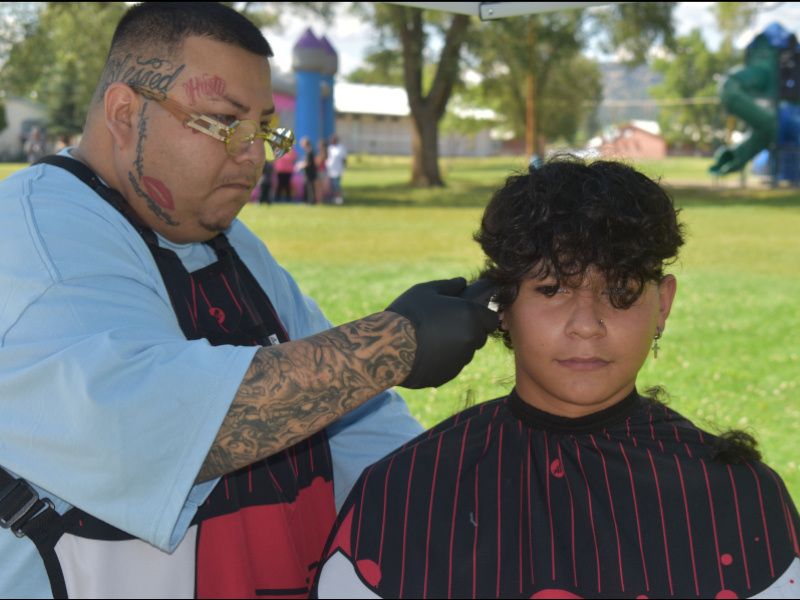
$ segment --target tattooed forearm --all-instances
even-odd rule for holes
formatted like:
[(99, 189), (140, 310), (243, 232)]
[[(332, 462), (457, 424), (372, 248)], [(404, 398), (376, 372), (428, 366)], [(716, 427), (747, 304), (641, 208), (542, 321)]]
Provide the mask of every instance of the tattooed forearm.
[(416, 339), (413, 327), (409, 321), (396, 313), (384, 312), (287, 344), (262, 348), (258, 351), (245, 376), (197, 479), (203, 481), (228, 473), (287, 448), (317, 432), (376, 394), (402, 381), (410, 373), (416, 350)]

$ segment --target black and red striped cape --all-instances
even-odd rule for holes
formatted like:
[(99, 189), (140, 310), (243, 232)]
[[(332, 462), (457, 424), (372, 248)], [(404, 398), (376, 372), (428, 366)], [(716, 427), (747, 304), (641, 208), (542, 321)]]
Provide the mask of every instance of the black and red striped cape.
[(748, 597), (767, 590), (770, 598), (800, 596), (800, 517), (780, 477), (762, 462), (723, 464), (709, 457), (714, 437), (663, 405), (633, 393), (614, 407), (580, 419), (558, 418), (529, 406), (513, 391), (509, 396), (478, 405), (450, 418), (365, 470), (346, 502), (328, 542), (315, 590), (320, 597), (420, 597), (513, 598), (578, 597), (721, 598)]

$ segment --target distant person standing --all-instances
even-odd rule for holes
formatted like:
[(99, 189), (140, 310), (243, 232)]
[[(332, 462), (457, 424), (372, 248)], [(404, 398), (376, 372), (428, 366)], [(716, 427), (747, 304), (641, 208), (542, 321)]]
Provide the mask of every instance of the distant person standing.
[(271, 194), (272, 181), (274, 169), (274, 163), (271, 161), (265, 161), (264, 166), (260, 180), (260, 185), (259, 204), (272, 204), (273, 200)]
[(317, 203), (316, 192), (317, 166), (316, 166), (314, 149), (311, 140), (307, 137), (303, 137), (300, 142), (301, 147), (305, 153), (304, 159), (296, 165), (295, 170), (302, 171), (304, 175), (305, 193), (304, 198), (305, 202), (312, 204)]
[(334, 204), (340, 205), (343, 204), (343, 196), (341, 186), (341, 178), (346, 165), (347, 151), (345, 147), (340, 143), (337, 135), (333, 134), (330, 138), (328, 149), (328, 155), (326, 161), (326, 172), (329, 179), (331, 192)]
[(275, 201), (285, 201), (290, 202), (293, 198), (291, 181), (295, 166), (296, 153), (293, 152), (282, 155), (275, 163), (274, 168), (277, 175), (277, 187), (275, 193)]
[(328, 189), (327, 182), (326, 166), (328, 154), (328, 143), (324, 138), (320, 138), (317, 144), (317, 153), (315, 161), (317, 168), (317, 177), (315, 183), (315, 192), (317, 203), (322, 204), (327, 194)]
[(45, 155), (45, 140), (40, 129), (37, 127), (33, 127), (30, 132), (29, 136), (23, 147), (23, 150), (29, 164), (33, 164)]

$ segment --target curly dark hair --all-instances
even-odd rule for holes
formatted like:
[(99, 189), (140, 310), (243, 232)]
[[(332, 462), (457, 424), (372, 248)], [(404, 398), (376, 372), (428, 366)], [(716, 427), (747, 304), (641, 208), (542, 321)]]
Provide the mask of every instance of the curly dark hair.
[(510, 305), (516, 298), (523, 279), (555, 277), (558, 282), (580, 283), (591, 266), (606, 276), (610, 289), (618, 291), (610, 297), (616, 308), (628, 308), (639, 297), (648, 282), (661, 282), (664, 276), (664, 267), (677, 259), (678, 250), (684, 242), (683, 225), (678, 222), (678, 212), (669, 194), (656, 182), (624, 163), (600, 160), (589, 163), (573, 156), (559, 155), (537, 168), (531, 167), (528, 173), (511, 175), (494, 195), (485, 210), (480, 229), (474, 236), (486, 255), (486, 265), (480, 277), (500, 287), (496, 300), (501, 309)]

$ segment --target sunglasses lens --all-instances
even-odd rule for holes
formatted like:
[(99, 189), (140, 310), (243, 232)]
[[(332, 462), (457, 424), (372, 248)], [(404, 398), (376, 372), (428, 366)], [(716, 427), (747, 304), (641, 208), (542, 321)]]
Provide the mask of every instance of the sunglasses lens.
[(229, 139), (227, 143), (228, 152), (235, 156), (247, 151), (254, 141), (258, 132), (255, 122), (248, 120), (241, 120), (233, 124), (230, 128)]
[(247, 151), (253, 143), (265, 143), (265, 160), (273, 161), (290, 152), (294, 141), (294, 134), (290, 129), (281, 127), (260, 135), (259, 127), (253, 120), (243, 120), (235, 123), (231, 126), (227, 146), (229, 153), (235, 156)]

